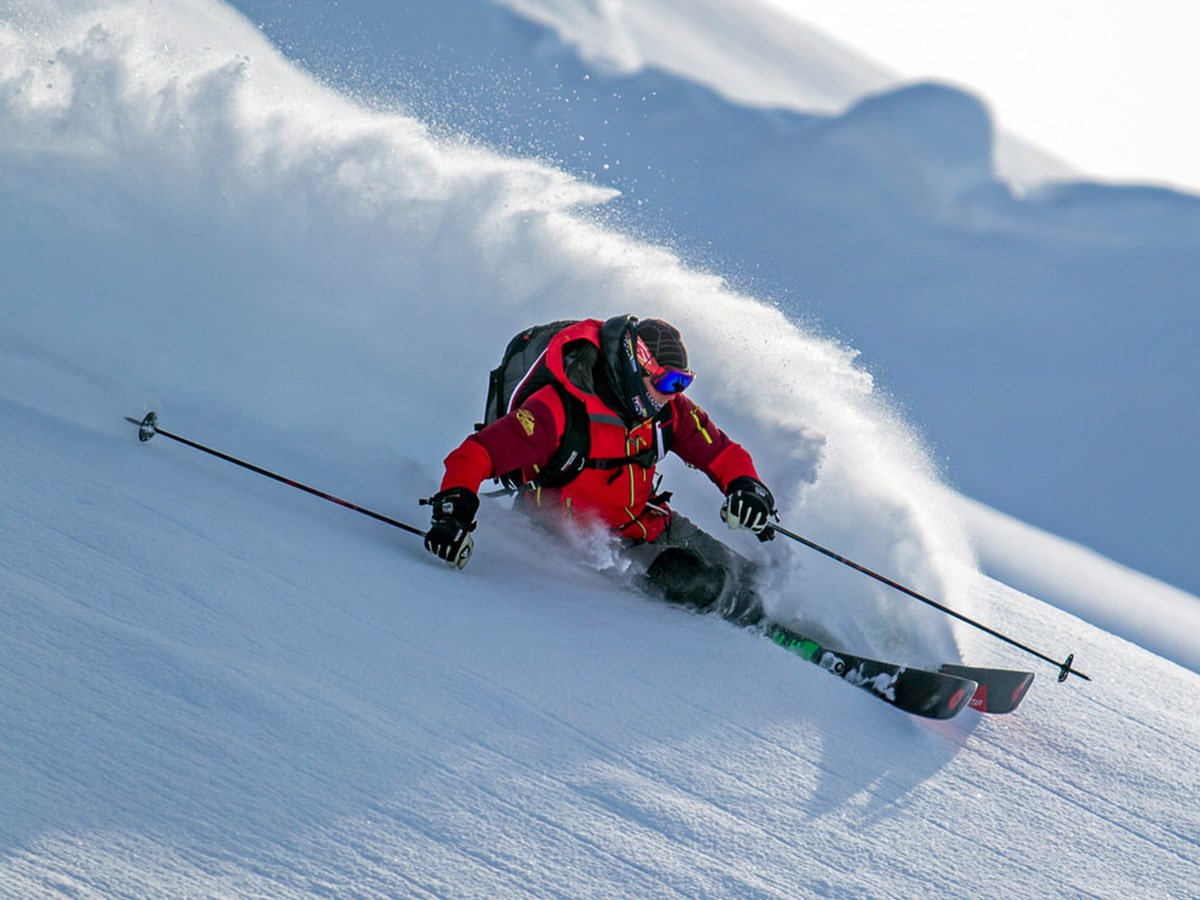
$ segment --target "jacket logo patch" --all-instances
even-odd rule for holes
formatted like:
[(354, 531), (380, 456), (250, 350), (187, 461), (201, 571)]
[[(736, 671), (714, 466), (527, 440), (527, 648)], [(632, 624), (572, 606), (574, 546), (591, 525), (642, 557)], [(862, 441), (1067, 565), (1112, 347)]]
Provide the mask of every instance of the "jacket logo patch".
[(516, 411), (516, 419), (523, 429), (527, 436), (532, 436), (535, 429), (535, 419), (532, 413), (522, 407)]

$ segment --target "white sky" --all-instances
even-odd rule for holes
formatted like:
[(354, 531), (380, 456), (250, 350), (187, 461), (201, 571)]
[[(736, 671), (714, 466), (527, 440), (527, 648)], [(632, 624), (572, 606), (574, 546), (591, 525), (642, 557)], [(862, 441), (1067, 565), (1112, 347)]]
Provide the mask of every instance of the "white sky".
[(1003, 3), (974, 0), (920, 0), (916, 3), (898, 3), (893, 0), (765, 0), (905, 76), (941, 78), (969, 88), (986, 99), (1001, 127), (1028, 140), (1092, 177), (1166, 183), (1200, 193), (1200, 4), (1190, 0), (1007, 0)]

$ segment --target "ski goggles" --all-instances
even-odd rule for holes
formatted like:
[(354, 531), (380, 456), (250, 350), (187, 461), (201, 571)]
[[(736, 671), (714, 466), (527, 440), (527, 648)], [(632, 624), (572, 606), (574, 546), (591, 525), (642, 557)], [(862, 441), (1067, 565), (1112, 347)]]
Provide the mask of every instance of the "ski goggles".
[(642, 370), (651, 380), (651, 384), (659, 393), (666, 394), (680, 393), (687, 389), (697, 376), (692, 370), (663, 367), (657, 362), (639, 337), (636, 342), (636, 350), (638, 363)]

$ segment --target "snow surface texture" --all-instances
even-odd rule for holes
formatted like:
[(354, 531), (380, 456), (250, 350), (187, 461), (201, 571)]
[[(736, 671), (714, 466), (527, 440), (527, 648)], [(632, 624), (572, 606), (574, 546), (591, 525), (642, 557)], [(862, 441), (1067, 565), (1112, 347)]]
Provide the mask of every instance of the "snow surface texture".
[[(1194, 594), (1200, 591), (1194, 548), (1200, 543), (1200, 489), (1192, 450), (1200, 441), (1200, 357), (1193, 351), (1200, 336), (1200, 197), (1152, 188), (1057, 182), (1030, 191), (1013, 184), (1013, 162), (998, 177), (999, 143), (983, 100), (941, 85), (899, 85), (843, 48), (821, 43), (818, 35), (762, 3), (659, 0), (626, 3), (565, 0), (448, 0), (435, 4), (396, 4), (386, 0), (234, 0), (283, 47), (320, 76), (372, 101), (398, 103), (432, 123), (522, 155), (543, 154), (593, 182), (621, 190), (606, 212), (659, 241), (668, 238), (690, 262), (719, 272), (755, 295), (849, 343), (925, 432), (949, 478), (967, 495)], [(1023, 185), (1038, 179), (1022, 164), (1015, 177)], [(535, 15), (535, 23), (515, 16), (509, 6)]]
[[(978, 573), (959, 516), (966, 503), (944, 487), (924, 448), (843, 346), (603, 221), (608, 190), (544, 165), (441, 139), (415, 118), (368, 112), (299, 73), (230, 7), (204, 1), (7, 4), (0, 28), (0, 298), (0, 431), (5, 467), (0, 492), (0, 891), (8, 896), (936, 896), (1185, 896), (1198, 880), (1198, 675)], [(123, 417), (157, 409), (164, 427), (419, 526), (444, 453), (474, 422), (498, 339), (533, 320), (631, 311), (677, 321), (704, 370), (694, 395), (758, 456), (792, 527), (1056, 654), (1071, 649), (1095, 682), (1056, 686), (1046, 665), (1018, 716), (933, 723), (907, 718), (743, 631), (653, 604), (626, 589), (605, 544), (581, 541), (577, 554), (546, 544), (494, 502), (482, 508), (477, 557), (461, 574), (434, 562), (412, 537), (161, 438), (141, 446)], [(953, 658), (1023, 667), (1033, 661), (798, 547), (745, 540), (737, 546), (769, 564), (774, 614), (864, 651), (931, 664)], [(700, 475), (667, 467), (681, 509), (714, 528), (719, 497)], [(1108, 563), (1060, 556), (1082, 572)]]

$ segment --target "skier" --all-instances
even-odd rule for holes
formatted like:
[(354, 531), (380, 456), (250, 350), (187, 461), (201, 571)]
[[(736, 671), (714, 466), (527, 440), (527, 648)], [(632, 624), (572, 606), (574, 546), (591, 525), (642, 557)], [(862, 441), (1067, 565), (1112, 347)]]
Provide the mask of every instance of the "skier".
[(642, 585), (664, 599), (705, 611), (713, 610), (742, 625), (757, 623), (764, 613), (753, 584), (754, 565), (667, 506), (670, 494), (657, 492), (655, 465), (668, 450), (707, 475), (726, 495), (720, 513), (730, 528), (747, 528), (765, 542), (775, 537), (769, 519), (776, 514), (773, 495), (759, 478), (750, 454), (725, 434), (683, 393), (695, 379), (679, 330), (662, 320), (620, 316), (603, 322), (595, 318), (567, 325), (552, 338), (539, 362), (545, 383), (511, 410), (468, 437), (447, 456), (440, 491), (427, 502), (433, 506), (432, 523), (424, 542), (426, 549), (460, 569), (471, 556), (481, 482), (508, 475), (518, 484), (516, 506), (535, 515), (607, 527), (621, 540), (627, 554), (646, 572)]

